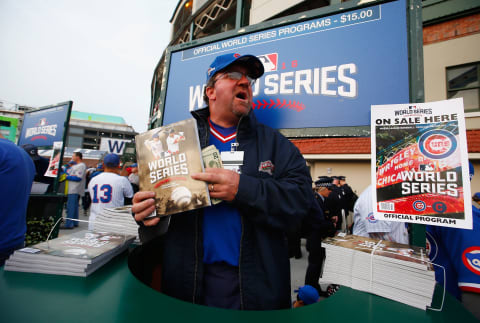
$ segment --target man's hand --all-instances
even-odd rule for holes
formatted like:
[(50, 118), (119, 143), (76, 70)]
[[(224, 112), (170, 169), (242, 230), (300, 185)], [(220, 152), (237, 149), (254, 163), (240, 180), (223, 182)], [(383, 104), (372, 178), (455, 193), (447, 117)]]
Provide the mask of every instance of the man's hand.
[(155, 202), (154, 198), (155, 196), (155, 192), (149, 191), (140, 191), (135, 194), (132, 201), (133, 202), (132, 211), (135, 215), (135, 220), (139, 222), (143, 222), (145, 226), (152, 226), (156, 225), (160, 222), (160, 218), (157, 217), (150, 219), (145, 220), (145, 217), (149, 216), (155, 209)]
[(195, 173), (190, 176), (194, 179), (207, 182), (209, 191), (212, 198), (216, 198), (227, 201), (233, 201), (237, 193), (240, 177), (238, 173), (233, 171), (220, 168), (206, 168), (204, 173)]
[(334, 224), (336, 224), (338, 220), (338, 216), (333, 216), (331, 219)]

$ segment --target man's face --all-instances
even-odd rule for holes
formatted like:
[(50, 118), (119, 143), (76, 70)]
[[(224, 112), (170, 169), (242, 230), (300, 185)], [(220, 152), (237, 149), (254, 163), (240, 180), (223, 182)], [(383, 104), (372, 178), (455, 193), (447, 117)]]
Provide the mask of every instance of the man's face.
[(72, 155), (72, 160), (77, 163), (79, 162), (79, 157), (75, 154)]
[(320, 187), (319, 194), (322, 195), (324, 197), (328, 197), (329, 193), (330, 195), (331, 190), (329, 188), (323, 187), (321, 189)]
[[(223, 71), (222, 71), (215, 75), (216, 81), (213, 87), (206, 93), (209, 97), (211, 105), (225, 113), (232, 114), (237, 118), (239, 118), (248, 114), (252, 105), (252, 90), (249, 82), (246, 76), (247, 69), (239, 65), (234, 65)], [(231, 79), (226, 73), (229, 72), (239, 72), (243, 74), (240, 80)]]

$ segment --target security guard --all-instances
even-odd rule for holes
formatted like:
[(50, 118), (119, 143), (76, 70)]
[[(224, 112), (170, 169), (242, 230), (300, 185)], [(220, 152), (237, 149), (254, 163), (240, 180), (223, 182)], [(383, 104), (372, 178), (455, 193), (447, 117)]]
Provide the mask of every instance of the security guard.
[(344, 231), (344, 227), (343, 220), (346, 221), (349, 213), (349, 199), (345, 190), (341, 183), (341, 179), (345, 180), (345, 176), (332, 176), (333, 180), (334, 188), (331, 197), (335, 202), (335, 203), (339, 209), (339, 220), (337, 223), (337, 230)]
[[(308, 264), (305, 277), (305, 285), (312, 285), (321, 295), (328, 296), (321, 289), (319, 283), (319, 279), (321, 275), (322, 268), (325, 257), (325, 249), (321, 245), (321, 240), (328, 236), (333, 236), (335, 232), (335, 221), (339, 218), (336, 216), (332, 216), (331, 210), (329, 208), (327, 199), (330, 194), (333, 187), (332, 178), (325, 176), (321, 176), (315, 183), (315, 196), (319, 206), (323, 212), (324, 220), (317, 221), (309, 223), (308, 227), (312, 228), (307, 235), (307, 244), (306, 246), (309, 253), (308, 256)], [(311, 217), (307, 217), (308, 220)]]

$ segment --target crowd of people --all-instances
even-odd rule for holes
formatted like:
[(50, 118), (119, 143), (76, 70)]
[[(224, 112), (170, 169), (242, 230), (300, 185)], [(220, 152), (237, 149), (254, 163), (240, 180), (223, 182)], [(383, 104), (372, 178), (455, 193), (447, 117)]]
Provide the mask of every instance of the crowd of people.
[[(206, 168), (204, 173), (191, 174), (193, 179), (207, 182), (211, 198), (223, 200), (218, 204), (172, 216), (150, 217), (155, 208), (155, 192), (139, 191), (138, 164), (132, 164), (127, 168), (120, 168), (120, 158), (114, 154), (107, 154), (96, 168), (87, 169), (81, 153), (75, 151), (71, 160), (62, 169), (65, 174), (67, 201), (67, 217), (63, 229), (71, 229), (77, 225), (80, 196), (84, 212), (90, 210), (89, 229), (102, 209), (132, 203), (132, 213), (138, 224), (142, 245), (136, 249), (134, 265), (142, 267), (142, 280), (171, 296), (188, 302), (223, 308), (247, 310), (272, 310), (303, 306), (317, 302), (320, 296), (328, 297), (339, 288), (333, 284), (326, 292), (318, 284), (326, 254), (321, 245), (323, 239), (341, 233), (352, 233), (356, 235), (404, 243), (409, 241), (407, 226), (403, 223), (375, 220), (372, 208), (373, 187), (369, 186), (359, 197), (346, 182), (345, 176), (320, 176), (313, 182), (305, 161), (297, 148), (279, 132), (258, 122), (252, 110), (252, 85), (264, 72), (263, 64), (254, 55), (225, 54), (216, 57), (207, 70), (204, 97), (206, 108), (191, 112), (197, 121), (199, 137), (203, 147), (213, 144), (220, 151), (231, 151), (233, 146), (244, 153), (239, 172), (220, 168)], [(25, 232), (25, 223), (9, 214), (25, 214), (32, 180), (42, 175), (42, 161), (34, 147), (29, 146), (22, 149), (4, 139), (0, 139), (1, 180), (11, 182), (12, 186), (0, 188), (5, 199), (18, 200), (15, 205), (7, 206), (8, 213), (0, 212), (0, 261), (23, 245), (22, 237)], [(480, 275), (466, 272), (461, 263), (461, 254), (471, 246), (478, 245), (478, 219), (480, 212), (474, 205), (474, 231), (437, 227), (427, 229), (429, 240), (436, 248), (432, 259), (442, 263), (447, 273), (447, 290), (460, 298), (472, 292), (478, 296), (480, 289)], [(301, 238), (306, 238), (308, 258), (304, 287), (297, 290), (298, 298), (292, 305), (289, 257), (302, 258)], [(176, 154), (182, 136), (172, 129), (169, 134), (168, 154)], [(154, 135), (150, 144), (159, 155), (165, 152)], [(453, 240), (456, 244), (454, 248), (449, 246)]]

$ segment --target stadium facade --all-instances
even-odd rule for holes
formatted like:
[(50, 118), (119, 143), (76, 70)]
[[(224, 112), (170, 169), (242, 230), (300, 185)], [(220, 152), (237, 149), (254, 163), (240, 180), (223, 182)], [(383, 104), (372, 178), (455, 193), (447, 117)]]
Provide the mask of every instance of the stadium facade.
[[(423, 45), (423, 62), (424, 102), (444, 100), (451, 98), (464, 97), (469, 157), (480, 173), (480, 2), (473, 0), (428, 0), (419, 2), (422, 7)], [(180, 0), (172, 14), (171, 23), (171, 39), (169, 46), (188, 46), (206, 37), (217, 37), (253, 25), (268, 25), (269, 21), (281, 18), (293, 20), (320, 9), (339, 8), (344, 3), (360, 2), (356, 0), (347, 1), (335, 0), (211, 0)], [(352, 127), (344, 127), (333, 132), (320, 128), (292, 129), (280, 129), (300, 150), (307, 161), (313, 178), (323, 175), (343, 175), (347, 177), (347, 181), (357, 193), (362, 192), (370, 182), (370, 138), (367, 134)], [(168, 53), (166, 49), (154, 71), (151, 88), (151, 102), (148, 127), (152, 128), (160, 125), (162, 118), (162, 86), (165, 81), (166, 66), (168, 66)], [(480, 176), (476, 176), (472, 183), (472, 192), (480, 191)]]

